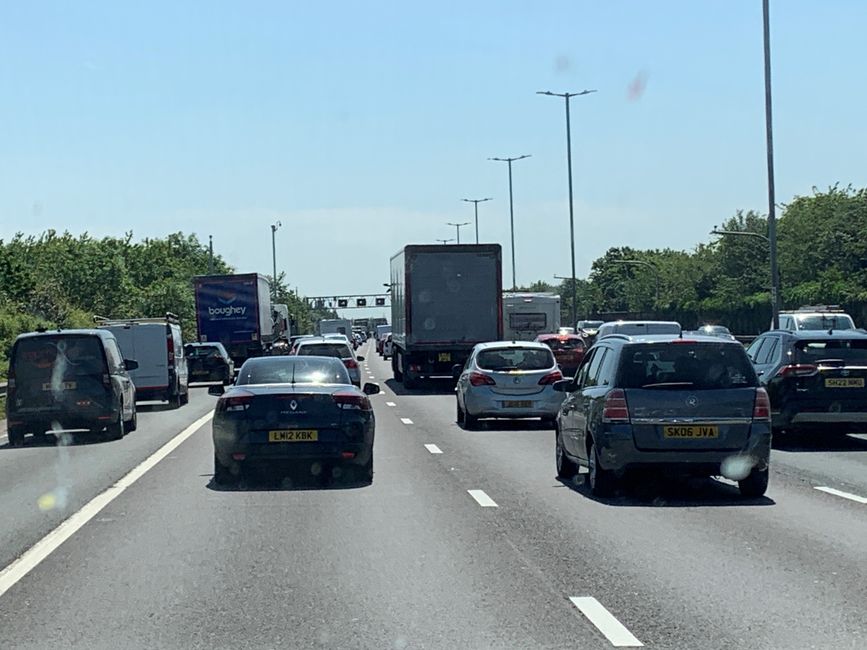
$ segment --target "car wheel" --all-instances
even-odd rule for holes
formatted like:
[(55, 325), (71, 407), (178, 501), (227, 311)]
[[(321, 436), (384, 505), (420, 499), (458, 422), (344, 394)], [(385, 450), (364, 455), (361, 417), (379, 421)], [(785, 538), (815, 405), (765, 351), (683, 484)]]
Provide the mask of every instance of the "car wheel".
[(562, 438), (559, 430), (557, 429), (555, 441), (555, 457), (557, 477), (566, 480), (572, 480), (578, 473), (578, 468), (576, 464), (568, 458), (562, 444)]
[(223, 464), (215, 453), (214, 458), (214, 473), (213, 480), (218, 485), (230, 485), (238, 483), (238, 475), (233, 473), (230, 467)]
[(107, 438), (110, 440), (119, 440), (123, 438), (125, 434), (125, 424), (123, 418), (123, 403), (119, 406), (117, 421), (108, 425), (106, 428)]
[(128, 431), (131, 432), (135, 431), (137, 428), (137, 409), (133, 408), (132, 416), (129, 422)]
[(557, 425), (557, 420), (556, 416), (544, 416), (541, 418), (541, 422), (548, 427), (556, 429)]
[(462, 409), (462, 418), (460, 423), (463, 429), (468, 430), (474, 430), (477, 426), (479, 421), (477, 417), (471, 415), (464, 409)]
[(392, 358), (392, 365), (393, 375), (396, 382), (403, 383), (404, 377), (402, 370), (402, 355), (394, 355)]
[(187, 392), (181, 393), (179, 396), (179, 401), (180, 405), (185, 405), (189, 403), (189, 389), (187, 389)]
[(598, 452), (595, 441), (592, 441), (588, 456), (589, 471), (587, 475), (587, 483), (590, 488), (591, 492), (594, 496), (603, 497), (611, 495), (614, 491), (616, 484), (616, 479), (614, 473), (601, 467), (598, 456)]
[(748, 498), (757, 498), (763, 496), (767, 490), (769, 478), (769, 469), (759, 470), (754, 468), (745, 479), (738, 481), (739, 490), (742, 496)]
[(23, 447), (25, 442), (25, 434), (24, 430), (16, 427), (8, 430), (8, 441), (10, 446), (15, 447)]

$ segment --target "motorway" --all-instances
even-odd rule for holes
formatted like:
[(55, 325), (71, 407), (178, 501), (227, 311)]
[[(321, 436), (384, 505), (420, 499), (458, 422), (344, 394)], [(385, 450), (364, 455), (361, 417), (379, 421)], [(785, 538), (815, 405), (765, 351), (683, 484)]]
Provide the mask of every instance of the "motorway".
[(215, 400), (199, 387), (180, 411), (149, 407), (139, 414), (139, 428), (122, 441), (14, 448), (0, 443), (0, 607), (0, 648), (582, 648), (863, 649), (867, 644), (867, 436), (853, 436), (819, 443), (788, 443), (773, 452), (771, 482), (766, 498), (743, 501), (733, 486), (719, 480), (657, 481), (633, 485), (611, 499), (595, 500), (581, 484), (563, 484), (554, 477), (554, 433), (530, 422), (484, 424), (480, 431), (466, 432), (455, 425), (454, 393), (445, 382), (409, 393), (390, 380), (390, 368), (367, 344), (364, 379), (381, 383), (383, 393), (373, 397), (377, 422), (374, 482), (369, 486), (313, 480), (284, 482), (254, 479), (227, 490), (213, 486), (209, 414)]

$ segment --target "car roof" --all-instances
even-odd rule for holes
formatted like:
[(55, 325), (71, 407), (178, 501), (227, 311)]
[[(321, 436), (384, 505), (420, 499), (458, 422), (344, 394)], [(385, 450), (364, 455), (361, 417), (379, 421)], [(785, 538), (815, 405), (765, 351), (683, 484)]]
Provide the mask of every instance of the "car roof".
[(515, 348), (528, 348), (550, 350), (549, 347), (540, 342), (534, 341), (496, 341), (494, 342), (490, 342), (480, 343), (475, 346), (475, 350), (482, 351), (492, 349)]
[(540, 342), (554, 339), (558, 340), (569, 339), (574, 339), (583, 340), (582, 336), (576, 333), (566, 333), (562, 334), (552, 333), (544, 333), (537, 336), (536, 341)]
[(789, 330), (781, 329), (779, 330), (771, 330), (762, 334), (783, 334), (800, 339), (806, 339), (829, 340), (845, 338), (857, 339), (862, 340), (867, 339), (867, 333), (856, 329), (837, 329), (829, 331), (827, 330)]
[(319, 344), (323, 343), (335, 345), (346, 345), (348, 341), (345, 337), (329, 336), (331, 337), (319, 336), (312, 336), (296, 340), (296, 344), (303, 345), (314, 343)]
[(108, 330), (92, 328), (83, 328), (79, 329), (61, 329), (47, 330), (43, 332), (31, 332), (20, 334), (16, 339), (24, 339), (48, 337), (53, 337), (65, 335), (88, 336), (95, 336), (104, 339), (115, 339), (114, 334)]
[(603, 323), (603, 326), (608, 325), (647, 325), (651, 324), (655, 325), (659, 324), (670, 325), (675, 325), (680, 327), (680, 323), (676, 321), (650, 320), (618, 320), (616, 321), (608, 321)]
[(636, 344), (670, 343), (679, 342), (687, 343), (691, 342), (736, 345), (742, 347), (740, 343), (735, 340), (726, 339), (715, 336), (693, 333), (688, 334), (684, 333), (684, 336), (673, 334), (639, 334), (635, 335), (621, 334), (615, 334), (609, 335), (600, 340), (600, 343), (604, 343), (622, 341), (625, 343)]

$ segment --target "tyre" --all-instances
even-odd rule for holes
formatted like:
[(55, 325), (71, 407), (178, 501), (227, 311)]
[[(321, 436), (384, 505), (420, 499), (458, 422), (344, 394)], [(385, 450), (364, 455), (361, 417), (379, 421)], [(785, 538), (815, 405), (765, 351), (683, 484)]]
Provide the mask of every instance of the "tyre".
[(405, 373), (404, 376), (403, 383), (405, 388), (412, 390), (413, 389), (418, 389), (420, 385), (420, 379), (412, 377), (408, 377)]
[(400, 383), (404, 382), (404, 377), (402, 369), (403, 355), (401, 354), (395, 354), (392, 358), (392, 365), (394, 380)]
[(568, 458), (563, 447), (561, 433), (557, 430), (555, 440), (555, 458), (557, 477), (566, 480), (572, 480), (578, 473), (578, 468), (576, 464)]
[(238, 476), (232, 472), (230, 467), (222, 464), (215, 452), (214, 459), (214, 474), (213, 479), (215, 484), (220, 485), (230, 485), (238, 483)]
[(599, 462), (598, 452), (595, 441), (592, 441), (588, 456), (589, 471), (587, 475), (587, 483), (593, 496), (602, 497), (609, 496), (613, 493), (616, 486), (616, 478), (613, 472), (602, 468)]
[(168, 396), (168, 401), (172, 408), (179, 408), (182, 404), (181, 398), (181, 394), (178, 388), (172, 393)]
[(133, 407), (133, 412), (127, 428), (128, 431), (131, 432), (135, 431), (137, 428), (137, 410)]
[(465, 430), (473, 430), (477, 428), (479, 420), (478, 417), (470, 415), (465, 409), (461, 409), (462, 417), (460, 423), (461, 427)]
[(738, 481), (739, 490), (742, 496), (748, 498), (757, 498), (763, 496), (767, 490), (769, 478), (769, 469), (759, 470), (754, 468), (745, 479)]
[(8, 441), (10, 446), (15, 447), (20, 447), (24, 446), (25, 440), (25, 434), (24, 430), (16, 427), (8, 430)]
[(185, 405), (189, 403), (189, 389), (187, 389), (187, 391), (179, 395), (179, 399), (180, 405)]
[(125, 424), (123, 418), (123, 404), (121, 404), (118, 410), (117, 420), (106, 427), (106, 436), (108, 440), (119, 440), (123, 438), (125, 434)]
[(541, 418), (541, 423), (551, 428), (556, 429), (557, 424), (557, 420), (556, 416), (545, 416)]

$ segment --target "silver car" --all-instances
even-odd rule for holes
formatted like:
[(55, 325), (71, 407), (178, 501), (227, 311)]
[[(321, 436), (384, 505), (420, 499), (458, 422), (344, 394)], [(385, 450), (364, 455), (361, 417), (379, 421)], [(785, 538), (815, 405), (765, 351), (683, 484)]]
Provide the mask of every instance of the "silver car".
[(318, 356), (335, 357), (341, 359), (349, 374), (352, 384), (361, 387), (361, 373), (358, 362), (364, 360), (364, 356), (356, 356), (343, 334), (338, 336), (314, 337), (302, 339), (297, 342), (291, 354), (302, 356)]
[(534, 342), (491, 342), (475, 345), (464, 367), (455, 366), (454, 371), (456, 377), (457, 421), (464, 429), (472, 429), (480, 418), (541, 418), (544, 422), (554, 424), (563, 397), (562, 393), (555, 392), (552, 385), (561, 379), (562, 375), (551, 350), (546, 344)]

